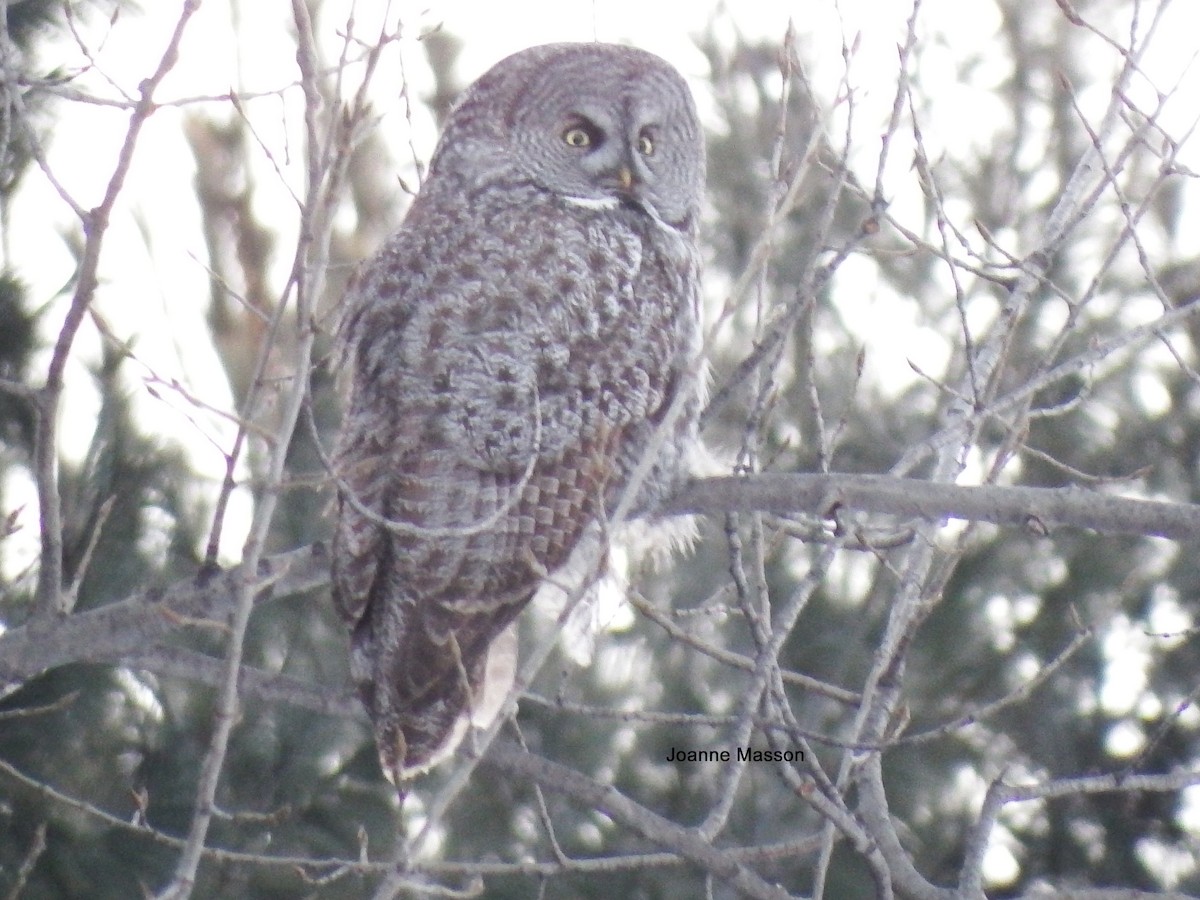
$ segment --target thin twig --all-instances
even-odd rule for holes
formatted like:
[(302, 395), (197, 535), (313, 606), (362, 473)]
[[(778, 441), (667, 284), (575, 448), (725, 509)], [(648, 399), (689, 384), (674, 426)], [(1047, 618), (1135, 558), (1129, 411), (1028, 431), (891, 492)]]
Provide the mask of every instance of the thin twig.
[(128, 175), (143, 126), (157, 108), (153, 98), (155, 90), (178, 60), (178, 50), (188, 22), (200, 5), (200, 0), (185, 0), (179, 19), (153, 74), (140, 84), (138, 101), (131, 114), (124, 141), (100, 204), (81, 216), (86, 238), (77, 274), (76, 288), (54, 345), (45, 383), (38, 395), (34, 462), (41, 517), (41, 554), (36, 599), (39, 617), (46, 619), (63, 612), (63, 540), (62, 503), (58, 488), (58, 414), (64, 383), (64, 371), (79, 328), (95, 296), (101, 252), (114, 206)]

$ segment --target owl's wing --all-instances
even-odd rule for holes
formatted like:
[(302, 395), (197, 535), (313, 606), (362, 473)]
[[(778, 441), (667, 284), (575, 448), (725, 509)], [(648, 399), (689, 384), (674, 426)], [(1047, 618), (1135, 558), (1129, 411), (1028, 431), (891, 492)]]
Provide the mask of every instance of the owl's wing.
[[(453, 750), (488, 691), (489, 672), (504, 655), (492, 646), (520, 606), (528, 570), (508, 563), (499, 533), (472, 525), (493, 515), (504, 479), (466, 461), (460, 449), (448, 446), (413, 385), (399, 384), (409, 390), (390, 404), (371, 387), (353, 397), (335, 464), (341, 484), (333, 557), (333, 595), (336, 607), (351, 629), (351, 670), (375, 726), (384, 772), (398, 784), (429, 767)], [(509, 519), (497, 517), (496, 526), (503, 530)], [(507, 695), (502, 685), (490, 693)]]

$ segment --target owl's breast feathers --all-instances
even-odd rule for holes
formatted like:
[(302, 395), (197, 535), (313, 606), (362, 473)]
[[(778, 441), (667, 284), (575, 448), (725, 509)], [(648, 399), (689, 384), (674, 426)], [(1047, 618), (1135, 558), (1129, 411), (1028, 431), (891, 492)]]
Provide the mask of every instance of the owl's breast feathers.
[[(405, 226), (362, 272), (342, 330), (352, 371), (349, 404), (335, 460), (340, 496), (334, 558), (334, 602), (353, 628), (352, 670), (376, 725), (384, 770), (397, 784), (451, 752), (483, 690), (489, 649), (532, 596), (544, 576), (563, 564), (589, 523), (602, 521), (620, 495), (676, 392), (694, 389), (696, 263), (690, 250), (633, 212), (574, 209), (529, 187), (493, 204), (487, 195), (439, 203), (436, 217), (418, 199)], [(679, 455), (674, 435), (640, 495), (648, 503), (667, 488)]]

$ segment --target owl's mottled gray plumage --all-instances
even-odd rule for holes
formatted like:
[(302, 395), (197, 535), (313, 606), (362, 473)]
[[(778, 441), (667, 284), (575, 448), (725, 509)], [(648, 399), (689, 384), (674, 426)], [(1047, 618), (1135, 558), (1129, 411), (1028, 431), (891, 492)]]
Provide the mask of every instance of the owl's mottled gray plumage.
[(695, 242), (704, 169), (703, 142), (690, 93), (677, 71), (651, 53), (607, 44), (557, 44), (532, 48), (501, 61), (470, 88), (450, 115), (426, 179), (400, 230), (362, 270), (347, 298), (341, 333), (350, 382), (348, 407), (335, 458), (339, 495), (333, 563), (334, 602), (352, 630), (352, 672), (373, 721), (385, 774), (399, 784), (453, 749), (483, 689), (489, 650), (547, 576), (563, 565), (587, 528), (610, 517), (644, 455), (656, 454), (634, 494), (633, 511), (652, 506), (682, 476), (681, 458), (694, 438), (699, 392), (698, 255)]

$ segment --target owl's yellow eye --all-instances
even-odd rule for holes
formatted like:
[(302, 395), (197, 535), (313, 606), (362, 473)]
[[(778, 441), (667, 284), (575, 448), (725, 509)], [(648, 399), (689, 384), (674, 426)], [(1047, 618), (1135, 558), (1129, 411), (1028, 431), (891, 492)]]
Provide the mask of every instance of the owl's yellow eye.
[(653, 139), (647, 134), (643, 134), (638, 137), (637, 145), (638, 152), (645, 156), (652, 156), (655, 149), (655, 145)]
[(568, 146), (580, 148), (587, 147), (593, 142), (590, 133), (585, 129), (579, 126), (573, 126), (566, 129), (561, 137)]

